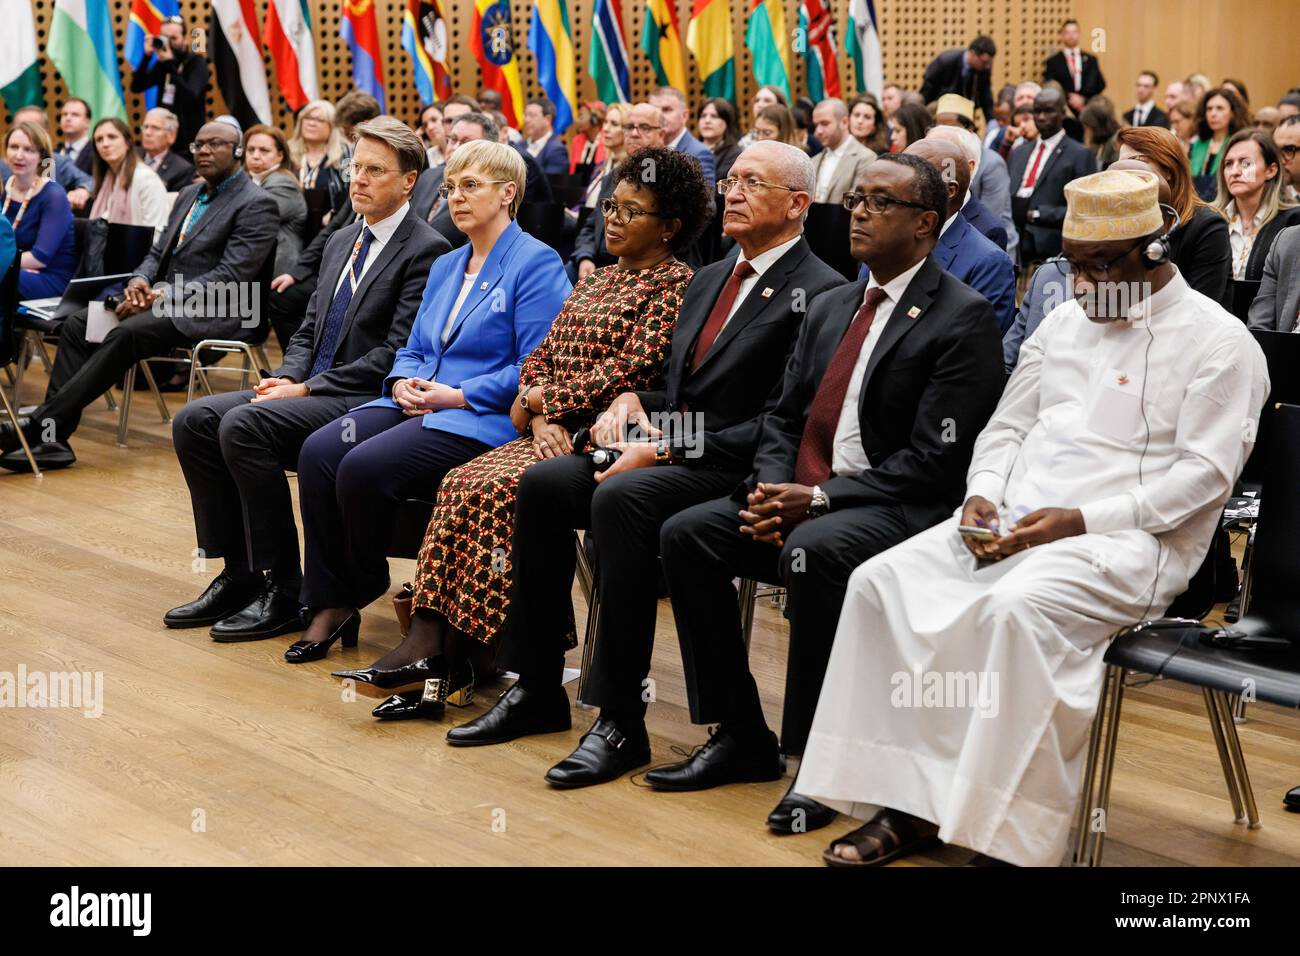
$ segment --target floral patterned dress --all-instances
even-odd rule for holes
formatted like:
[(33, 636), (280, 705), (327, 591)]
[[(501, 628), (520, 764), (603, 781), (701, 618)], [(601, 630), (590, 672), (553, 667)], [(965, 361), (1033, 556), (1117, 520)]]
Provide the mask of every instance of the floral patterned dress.
[[(571, 433), (590, 423), (622, 392), (650, 387), (668, 354), (680, 303), (692, 271), (686, 264), (671, 260), (651, 269), (631, 273), (613, 265), (599, 269), (576, 285), (546, 337), (522, 364), (521, 383), (542, 388), (546, 420), (563, 426)], [(529, 435), (488, 452), (448, 473), (440, 484), (435, 509), (420, 550), (413, 605), (440, 613), (450, 624), (481, 643), (492, 644), (506, 623), (509, 608), (510, 554), (518, 484), (524, 471), (537, 462)]]

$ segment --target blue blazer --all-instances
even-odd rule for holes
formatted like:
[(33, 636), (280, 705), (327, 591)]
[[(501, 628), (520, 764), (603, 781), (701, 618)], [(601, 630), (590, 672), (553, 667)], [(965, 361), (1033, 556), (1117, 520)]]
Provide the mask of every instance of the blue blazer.
[(1017, 315), (1011, 327), (1005, 330), (1003, 340), (1004, 365), (1009, 375), (1016, 367), (1021, 346), (1032, 335), (1048, 313), (1073, 296), (1071, 273), (1064, 262), (1041, 264), (1031, 278)]
[[(554, 132), (535, 159), (544, 174), (568, 175), (569, 170), (569, 156), (564, 144), (558, 133)], [(524, 139), (512, 144), (522, 153), (527, 153), (527, 144)]]
[(677, 145), (676, 149), (694, 157), (699, 161), (705, 179), (711, 191), (715, 184), (716, 176), (716, 158), (710, 149), (691, 134), (689, 130), (685, 130)]
[(994, 214), (978, 199), (972, 195), (961, 210), (962, 214), (979, 233), (987, 238), (1004, 251), (1007, 251), (1009, 237), (1005, 226), (1000, 218)]
[[(943, 269), (982, 295), (993, 307), (998, 320), (1000, 332), (1005, 333), (1015, 318), (1015, 281), (1014, 268), (1010, 257), (977, 231), (960, 213), (949, 229), (941, 236), (932, 253), (932, 258)], [(860, 268), (859, 279), (869, 276), (869, 270), (865, 264)]]
[(445, 346), (440, 338), (461, 287), (472, 249), (471, 243), (434, 260), (407, 345), (397, 352), (392, 370), (383, 383), (382, 397), (366, 406), (398, 407), (391, 397), (392, 385), (401, 378), (420, 377), (463, 390), (469, 409), (446, 409), (423, 416), (423, 428), (434, 428), (499, 446), (519, 436), (509, 417), (510, 405), (517, 399), (521, 363), (546, 335), (572, 288), (557, 252), (527, 234), (513, 221), (488, 253), (476, 283), (461, 307)]

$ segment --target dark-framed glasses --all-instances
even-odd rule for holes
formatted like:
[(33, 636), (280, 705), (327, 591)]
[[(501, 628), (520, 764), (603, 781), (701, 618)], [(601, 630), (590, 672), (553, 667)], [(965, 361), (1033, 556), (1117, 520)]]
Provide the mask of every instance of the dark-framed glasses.
[(857, 191), (852, 191), (842, 194), (841, 201), (842, 207), (851, 212), (861, 204), (873, 215), (883, 214), (889, 206), (894, 205), (922, 210), (926, 210), (930, 207), (914, 201), (900, 199), (886, 194), (876, 193), (865, 193)]
[(600, 209), (602, 214), (606, 219), (611, 219), (619, 225), (626, 225), (636, 218), (642, 216), (649, 216), (660, 217), (660, 213), (641, 209), (625, 204), (621, 204), (610, 198), (601, 200)]

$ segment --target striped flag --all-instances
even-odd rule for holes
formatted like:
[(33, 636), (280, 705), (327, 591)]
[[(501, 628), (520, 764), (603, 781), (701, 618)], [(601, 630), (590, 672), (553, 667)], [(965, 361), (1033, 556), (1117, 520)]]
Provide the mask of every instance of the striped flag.
[(271, 54), (275, 69), (276, 81), (280, 92), (291, 109), (296, 112), (308, 102), (320, 98), (309, 11), (306, 0), (267, 0), (266, 15), (262, 37), (262, 41)]
[(654, 69), (657, 83), (686, 91), (686, 75), (681, 37), (678, 29), (675, 0), (646, 0), (645, 16), (641, 38), (641, 46)]
[(139, 68), (146, 55), (152, 53), (145, 48), (146, 38), (159, 36), (162, 24), (166, 17), (179, 15), (179, 0), (132, 0), (124, 45), (124, 56), (134, 69)]
[(735, 100), (735, 63), (731, 15), (726, 0), (694, 0), (688, 28), (686, 45), (696, 59), (705, 96)]
[(781, 90), (789, 101), (791, 88), (790, 81), (792, 73), (789, 57), (789, 47), (782, 0), (751, 0), (751, 8), (748, 16), (745, 39), (747, 48), (751, 51), (754, 77), (760, 85), (769, 85)]
[(260, 35), (253, 0), (212, 0), (212, 11), (209, 27), (209, 53), (215, 70), (217, 83), (230, 112), (245, 129), (258, 123), (267, 124), (271, 122), (270, 100), (265, 67), (258, 39)]
[(47, 53), (64, 79), (70, 93), (87, 101), (95, 118), (116, 117), (125, 120), (126, 113), (112, 19), (107, 0), (56, 0), (48, 40)]
[(592, 38), (588, 66), (588, 73), (596, 83), (598, 98), (605, 103), (629, 102), (631, 97), (628, 64), (628, 54), (621, 14), (621, 4), (616, 0), (596, 0), (592, 20)]
[(407, 0), (403, 15), (401, 45), (411, 58), (417, 87), (422, 105), (426, 106), (436, 100), (448, 98), (452, 93), (452, 85), (446, 64), (448, 51), (448, 25), (440, 0)]
[(873, 0), (851, 0), (849, 24), (846, 39), (846, 50), (855, 65), (856, 86), (857, 92), (871, 92), (878, 96), (882, 93), (884, 84), (881, 48)]
[(799, 11), (799, 32), (805, 64), (809, 95), (815, 103), (829, 97), (839, 97), (841, 92), (835, 48), (834, 23), (831, 13), (823, 0), (802, 0)]
[(554, 133), (561, 133), (572, 124), (577, 108), (576, 83), (576, 61), (565, 0), (535, 0), (528, 35), (528, 46), (536, 61), (539, 83), (556, 106)]
[(357, 89), (374, 97), (379, 103), (381, 112), (387, 113), (383, 61), (373, 0), (343, 0), (340, 24), (340, 34), (348, 46), (351, 54), (353, 84)]
[(44, 105), (44, 100), (38, 58), (38, 49), (32, 7), (28, 0), (0, 0), (0, 8), (9, 27), (0, 34), (0, 92), (10, 113), (25, 105)]
[(498, 91), (502, 97), (502, 110), (509, 126), (517, 128), (523, 107), (523, 97), (514, 42), (513, 25), (508, 0), (475, 0), (470, 33), (470, 48), (479, 63), (484, 86)]

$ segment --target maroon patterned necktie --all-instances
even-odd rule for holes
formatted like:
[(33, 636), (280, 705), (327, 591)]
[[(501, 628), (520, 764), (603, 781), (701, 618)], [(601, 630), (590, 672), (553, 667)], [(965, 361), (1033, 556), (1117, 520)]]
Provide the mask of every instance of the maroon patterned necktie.
[(814, 487), (831, 476), (834, 437), (853, 370), (876, 314), (877, 306), (888, 297), (881, 287), (873, 287), (867, 291), (864, 302), (856, 314), (828, 365), (812, 401), (799, 446), (796, 463), (795, 483)]
[(741, 282), (756, 271), (748, 261), (743, 259), (738, 261), (731, 276), (721, 291), (696, 341), (691, 364), (691, 372), (695, 371), (704, 360), (722, 329), (739, 293)]

